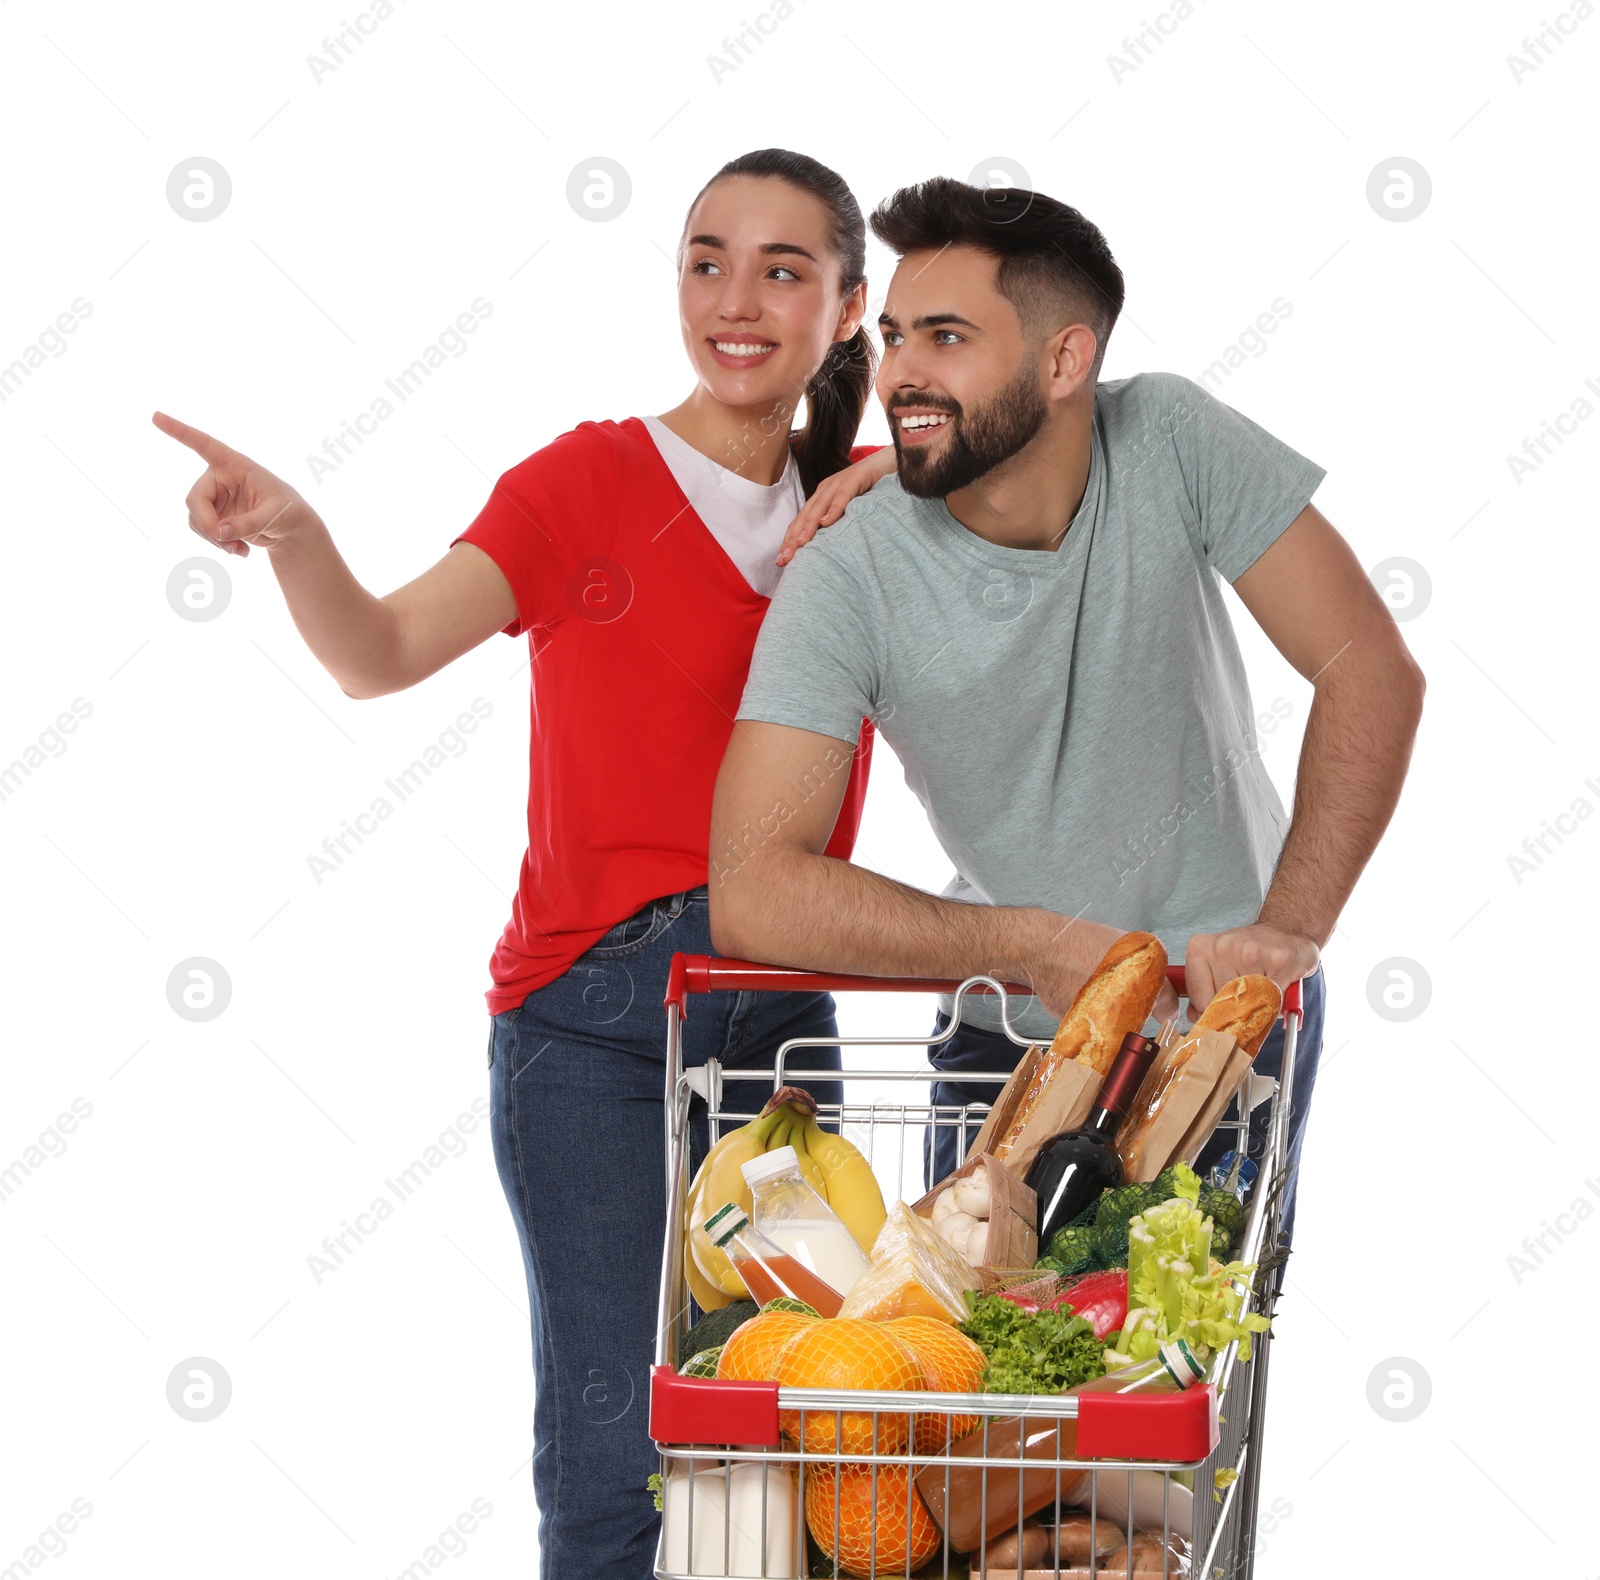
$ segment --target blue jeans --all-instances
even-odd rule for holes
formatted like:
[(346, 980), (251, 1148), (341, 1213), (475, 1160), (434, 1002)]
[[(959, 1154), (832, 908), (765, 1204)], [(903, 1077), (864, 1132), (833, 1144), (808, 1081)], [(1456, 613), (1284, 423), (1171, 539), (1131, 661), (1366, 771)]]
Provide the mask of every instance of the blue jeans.
[[(664, 1128), (665, 992), (669, 963), (674, 952), (711, 954), (708, 902), (704, 887), (654, 901), (615, 927), (560, 977), (493, 1019), (489, 1043), (491, 1124), (496, 1164), (522, 1247), (531, 1312), (535, 1387), (533, 1476), (544, 1580), (644, 1580), (652, 1574), (659, 1521), (645, 1482), (660, 1465), (648, 1435), (649, 1372), (655, 1356), (658, 1284), (666, 1231)], [(737, 993), (696, 997), (684, 1025), (684, 1066), (693, 1068), (714, 1055), (727, 1067), (770, 1067), (778, 1044), (790, 1036), (837, 1036), (833, 1000), (826, 993)], [(724, 1087), (727, 1108), (759, 1112), (771, 1085), (740, 1081)], [(796, 1061), (800, 1068), (839, 1068), (838, 1048), (804, 1050)], [(691, 1152), (695, 1168), (707, 1149), (706, 1112), (697, 1100)], [(823, 1102), (840, 1102), (839, 1082), (801, 1082)]]
[[(1322, 1047), (1325, 991), (1321, 968), (1302, 984), (1303, 1019), (1296, 1052), (1288, 1154), (1290, 1169), (1284, 1196), (1283, 1233), (1286, 1240), (1292, 1236), (1300, 1155)], [(1022, 1051), (1003, 1034), (965, 1026), (930, 1059), (936, 1069), (954, 1074), (966, 1071), (1008, 1071), (1014, 1068)], [(925, 1174), (929, 1188), (956, 1167), (959, 1126), (931, 1129), (925, 1136)], [(993, 1083), (933, 1082), (932, 1101), (936, 1104), (992, 1103), (1000, 1090)], [(1276, 1078), (1281, 1071), (1284, 1031), (1282, 1022), (1272, 1031), (1253, 1064), (1258, 1073)], [(1262, 1103), (1252, 1112), (1248, 1154), (1259, 1162), (1265, 1153), (1270, 1106)], [(1202, 1177), (1222, 1154), (1234, 1145), (1231, 1132), (1209, 1141), (1195, 1165)], [(949, 1025), (949, 1017), (938, 1011), (934, 1031), (941, 1034)], [(976, 1137), (978, 1125), (968, 1125), (968, 1147)], [(1237, 1106), (1231, 1103), (1224, 1119), (1237, 1119)]]

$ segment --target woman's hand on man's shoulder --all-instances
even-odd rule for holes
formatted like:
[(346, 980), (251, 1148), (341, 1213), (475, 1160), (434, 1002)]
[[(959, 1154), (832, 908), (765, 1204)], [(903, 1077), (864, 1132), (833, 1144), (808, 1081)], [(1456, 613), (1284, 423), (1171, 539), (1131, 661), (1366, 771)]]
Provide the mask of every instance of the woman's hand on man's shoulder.
[(820, 528), (833, 525), (842, 515), (847, 505), (897, 468), (894, 447), (889, 445), (823, 480), (788, 527), (775, 562), (781, 567), (787, 565), (799, 548), (810, 542)]

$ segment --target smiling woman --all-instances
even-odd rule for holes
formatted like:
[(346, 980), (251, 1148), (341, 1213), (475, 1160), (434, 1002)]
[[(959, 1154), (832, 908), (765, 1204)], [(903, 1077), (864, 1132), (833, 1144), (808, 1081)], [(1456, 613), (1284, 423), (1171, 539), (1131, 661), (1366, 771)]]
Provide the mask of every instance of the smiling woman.
[[(722, 409), (728, 405), (760, 408), (758, 423), (788, 438), (788, 422), (803, 391), (807, 405), (807, 425), (791, 442), (801, 486), (809, 495), (823, 478), (848, 465), (850, 445), (872, 386), (875, 356), (862, 320), (865, 303), (865, 227), (859, 211), (834, 210), (834, 223), (819, 238), (816, 217), (784, 196), (789, 183), (822, 168), (802, 156), (769, 149), (731, 161), (696, 199), (679, 250), (679, 311), (685, 346), (701, 380), (689, 398), (661, 420), (706, 455), (718, 453), (697, 439), (718, 443)], [(742, 474), (769, 486), (780, 482), (790, 445), (769, 446), (737, 467)], [(738, 376), (760, 370), (759, 378), (714, 379), (716, 368)], [(750, 267), (736, 268), (734, 253), (746, 251)], [(830, 295), (841, 304), (832, 316), (822, 306)], [(834, 202), (849, 192), (835, 176)], [(773, 203), (790, 213), (771, 213)]]
[[(664, 990), (673, 952), (710, 952), (707, 877), (712, 794), (759, 630), (791, 551), (891, 469), (895, 456), (851, 449), (872, 384), (874, 356), (863, 329), (865, 220), (838, 174), (796, 152), (763, 149), (725, 164), (691, 201), (678, 249), (678, 320), (694, 381), (685, 400), (661, 414), (582, 422), (503, 472), (483, 508), (430, 570), (382, 599), (362, 589), (338, 553), (326, 526), (296, 490), (213, 438), (158, 413), (156, 424), (210, 464), (187, 500), (193, 529), (234, 555), (265, 548), (301, 635), (350, 698), (375, 698), (412, 686), (499, 631), (528, 640), (531, 669), (527, 842), (510, 919), (490, 962), (489, 1086), (495, 1158), (524, 1258), (531, 1307), (535, 1396), (533, 1472), (544, 1574), (570, 1580), (650, 1574), (659, 1521), (644, 1485), (654, 1465), (644, 1417), (656, 1324), (653, 1269), (665, 1235)], [(686, 1062), (762, 1067), (785, 1037), (835, 1035), (832, 999), (816, 993), (772, 995), (697, 1012), (687, 1031)], [(826, 849), (848, 859), (863, 803), (872, 731), (862, 724), (832, 766), (845, 791)], [(405, 774), (332, 842), (341, 861), (396, 802)], [(820, 1101), (837, 1101), (837, 1085), (810, 1083)]]

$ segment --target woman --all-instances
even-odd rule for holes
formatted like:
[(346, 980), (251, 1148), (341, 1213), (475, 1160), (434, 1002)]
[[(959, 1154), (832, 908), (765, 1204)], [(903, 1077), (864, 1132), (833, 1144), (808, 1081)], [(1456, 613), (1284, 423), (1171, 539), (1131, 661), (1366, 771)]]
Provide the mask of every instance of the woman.
[[(291, 487), (220, 443), (158, 412), (155, 423), (210, 463), (187, 499), (193, 529), (233, 554), (266, 549), (301, 635), (350, 697), (378, 697), (414, 685), (498, 631), (530, 637), (533, 688), (527, 847), (512, 916), (491, 962), (489, 1062), (495, 1156), (524, 1254), (531, 1305), (536, 1396), (534, 1472), (544, 1573), (550, 1580), (651, 1575), (657, 1520), (645, 1483), (656, 1462), (647, 1437), (648, 1374), (656, 1328), (655, 1292), (665, 1226), (662, 1096), (665, 976), (673, 952), (711, 953), (706, 892), (711, 796), (767, 601), (794, 549), (893, 466), (893, 451), (851, 453), (876, 360), (865, 333), (864, 225), (858, 204), (838, 175), (800, 154), (766, 149), (726, 164), (692, 202), (679, 247), (679, 315), (696, 387), (661, 417), (580, 424), (502, 475), (484, 509), (433, 568), (381, 601), (356, 583), (319, 518)], [(686, 1021), (685, 1062), (767, 1066), (783, 1038), (836, 1032), (830, 997), (716, 995)], [(848, 857), (859, 818), (870, 748), (866, 725), (829, 853)], [(789, 422), (803, 392), (808, 419), (796, 434)], [(807, 1056), (837, 1069), (837, 1048)]]

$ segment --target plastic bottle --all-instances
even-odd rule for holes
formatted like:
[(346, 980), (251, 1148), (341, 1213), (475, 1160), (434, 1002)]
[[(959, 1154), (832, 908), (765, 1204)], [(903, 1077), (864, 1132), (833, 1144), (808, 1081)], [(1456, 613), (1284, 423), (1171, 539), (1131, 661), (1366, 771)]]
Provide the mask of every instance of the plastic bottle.
[(1228, 1190), (1243, 1202), (1258, 1175), (1258, 1167), (1252, 1160), (1235, 1150), (1230, 1150), (1221, 1157), (1209, 1173), (1208, 1182), (1216, 1187)]
[(1183, 1391), (1205, 1380), (1205, 1368), (1196, 1358), (1187, 1343), (1180, 1337), (1161, 1343), (1156, 1357), (1121, 1368), (1077, 1387), (1072, 1392), (1113, 1392), (1118, 1394)]
[(781, 1146), (761, 1154), (742, 1165), (743, 1175), (752, 1192), (751, 1219), (759, 1232), (845, 1296), (871, 1265), (847, 1226), (802, 1176), (794, 1147)]
[[(1092, 1472), (1061, 1469), (1061, 1462), (1078, 1459), (1076, 1418), (992, 1417), (982, 1444), (982, 1458), (976, 1455), (977, 1433), (954, 1448), (950, 1459), (941, 1459), (913, 1473), (918, 1489), (953, 1548), (964, 1553), (994, 1539), (1038, 1511), (1059, 1501), (1074, 1502)], [(1204, 1369), (1182, 1339), (1165, 1342), (1157, 1356), (1071, 1388), (1069, 1394), (1178, 1392), (1204, 1381)], [(986, 1459), (1040, 1459), (1049, 1462), (1039, 1468), (987, 1468)], [(1112, 1580), (1123, 1571), (1103, 1572)]]
[(745, 1211), (735, 1203), (727, 1203), (705, 1222), (704, 1228), (715, 1244), (725, 1251), (753, 1300), (763, 1305), (770, 1300), (786, 1297), (806, 1302), (824, 1318), (838, 1316), (844, 1295), (754, 1227)]

